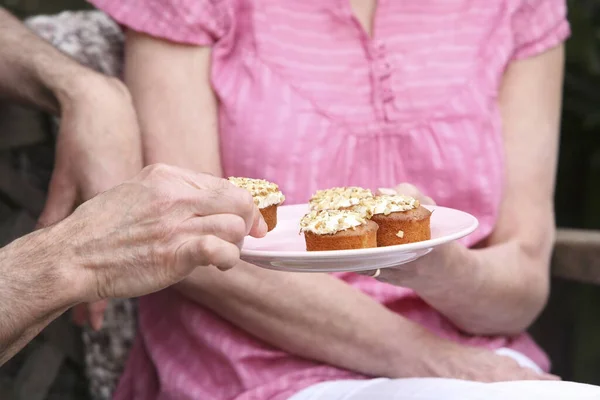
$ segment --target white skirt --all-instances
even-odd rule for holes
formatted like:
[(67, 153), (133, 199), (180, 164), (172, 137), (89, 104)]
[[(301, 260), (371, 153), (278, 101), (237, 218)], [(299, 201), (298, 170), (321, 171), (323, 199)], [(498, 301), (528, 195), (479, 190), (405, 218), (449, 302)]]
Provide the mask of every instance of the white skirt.
[[(365, 380), (347, 380), (324, 382), (309, 387), (292, 396), (289, 400), (501, 400), (535, 400), (540, 399), (549, 400), (567, 399), (600, 400), (600, 387), (563, 381), (517, 381), (493, 383), (484, 383), (442, 378), (417, 378), (397, 379), (380, 378)], [(497, 354), (513, 358), (522, 366), (541, 372), (540, 368), (531, 359), (520, 353), (510, 349), (503, 348), (496, 351)]]

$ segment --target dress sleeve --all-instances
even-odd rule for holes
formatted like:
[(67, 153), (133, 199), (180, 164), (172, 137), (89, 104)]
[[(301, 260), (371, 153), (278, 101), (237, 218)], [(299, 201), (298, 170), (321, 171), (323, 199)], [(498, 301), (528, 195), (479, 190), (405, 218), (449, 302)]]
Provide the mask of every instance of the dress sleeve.
[(512, 24), (514, 39), (514, 43), (513, 60), (523, 59), (534, 56), (552, 48), (558, 45), (567, 39), (570, 34), (570, 28), (566, 17), (567, 13), (566, 0), (520, 0), (520, 4), (513, 15), (512, 20)]
[(227, 15), (227, 0), (88, 0), (95, 6), (109, 15), (120, 24), (130, 29), (156, 37), (180, 43), (207, 46), (214, 44), (225, 34), (229, 25)]

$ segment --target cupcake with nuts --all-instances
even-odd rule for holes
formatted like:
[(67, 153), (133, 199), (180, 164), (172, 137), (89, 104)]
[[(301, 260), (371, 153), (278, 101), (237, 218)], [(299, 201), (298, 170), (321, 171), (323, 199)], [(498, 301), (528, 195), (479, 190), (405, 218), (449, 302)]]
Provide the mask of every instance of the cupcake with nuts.
[(258, 207), (268, 227), (268, 231), (272, 230), (276, 227), (277, 221), (277, 208), (284, 202), (285, 197), (279, 188), (277, 184), (261, 179), (256, 179), (237, 177), (230, 177), (229, 181), (236, 186), (248, 190), (251, 194), (257, 207)]
[(402, 195), (380, 195), (370, 199), (366, 199), (360, 202), (356, 207), (368, 210), (372, 214), (371, 218), (379, 227), (377, 234), (378, 247), (412, 243), (431, 239), (430, 221), (431, 212), (421, 205), (419, 201), (411, 197)]
[(369, 199), (374, 197), (372, 191), (358, 187), (337, 187), (324, 190), (319, 190), (311, 197), (309, 204), (311, 210), (319, 211), (320, 210), (339, 210), (350, 209), (360, 203), (364, 199)]
[(377, 235), (378, 227), (376, 223), (370, 220), (363, 214), (359, 212), (350, 210), (313, 210), (304, 216), (300, 223), (301, 230), (305, 238), (307, 251), (319, 251), (338, 250), (359, 249), (377, 247)]

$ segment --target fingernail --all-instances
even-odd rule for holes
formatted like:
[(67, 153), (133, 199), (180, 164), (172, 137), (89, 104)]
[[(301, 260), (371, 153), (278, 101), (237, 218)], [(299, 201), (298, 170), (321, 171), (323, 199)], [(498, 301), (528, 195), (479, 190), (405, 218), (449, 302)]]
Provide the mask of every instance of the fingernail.
[(268, 230), (268, 226), (266, 222), (262, 216), (260, 216), (259, 219), (259, 230), (264, 234), (266, 234)]

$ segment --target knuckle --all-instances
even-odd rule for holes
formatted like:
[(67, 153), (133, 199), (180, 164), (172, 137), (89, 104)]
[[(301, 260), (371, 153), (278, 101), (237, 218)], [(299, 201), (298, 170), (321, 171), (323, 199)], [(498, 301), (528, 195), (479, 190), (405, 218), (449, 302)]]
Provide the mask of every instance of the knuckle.
[(230, 233), (235, 239), (236, 242), (242, 239), (246, 236), (246, 224), (243, 218), (234, 214), (230, 219), (228, 229)]
[(240, 188), (238, 193), (236, 190), (235, 197), (237, 201), (239, 209), (241, 213), (245, 216), (252, 214), (254, 211), (254, 200), (250, 192)]
[(152, 177), (158, 177), (169, 176), (171, 173), (172, 169), (169, 165), (161, 163), (155, 163), (157, 164), (153, 164), (146, 166), (143, 170), (147, 176)]

